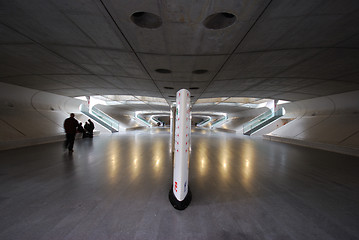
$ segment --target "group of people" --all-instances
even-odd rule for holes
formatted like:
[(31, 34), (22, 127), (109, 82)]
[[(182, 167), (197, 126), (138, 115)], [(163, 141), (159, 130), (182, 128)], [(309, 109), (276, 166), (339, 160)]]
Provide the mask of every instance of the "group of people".
[(83, 127), (81, 122), (80, 121), (77, 131), (78, 133), (82, 133), (83, 134), (83, 138), (90, 137), (88, 138), (93, 138), (93, 134), (94, 126), (93, 122), (89, 119), (88, 118), (88, 123), (87, 121)]
[(93, 123), (90, 119), (88, 119), (88, 123), (87, 121), (84, 126), (75, 119), (75, 114), (71, 113), (69, 118), (67, 118), (64, 122), (64, 127), (66, 135), (65, 147), (70, 151), (68, 152), (73, 152), (73, 147), (75, 139), (76, 133), (82, 133), (84, 138), (88, 137), (91, 138), (93, 137), (94, 124)]

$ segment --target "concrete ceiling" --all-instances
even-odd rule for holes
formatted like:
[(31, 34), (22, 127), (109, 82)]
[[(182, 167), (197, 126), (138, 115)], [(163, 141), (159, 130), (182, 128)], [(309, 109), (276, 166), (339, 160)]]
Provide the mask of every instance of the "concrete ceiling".
[[(177, 1), (131, 0), (0, 0), (0, 81), (67, 96), (127, 94), (137, 96), (164, 97), (170, 104), (177, 89), (186, 88), (191, 91), (193, 103), (199, 98), (220, 97), (248, 97), (280, 99), (294, 101), (350, 91), (359, 89), (359, 0), (313, 0), (309, 1), (287, 0), (229, 0), (225, 1), (205, 0), (196, 1), (188, 0)], [(206, 18), (217, 13), (222, 13), (213, 18)], [(228, 21), (234, 24), (222, 28)], [(210, 27), (204, 26), (209, 21)]]

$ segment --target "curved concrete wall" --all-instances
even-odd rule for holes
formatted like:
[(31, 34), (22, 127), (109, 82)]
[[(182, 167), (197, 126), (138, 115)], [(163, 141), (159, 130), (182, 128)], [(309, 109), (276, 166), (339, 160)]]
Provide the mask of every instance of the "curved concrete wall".
[(267, 139), (297, 144), (350, 154), (359, 155), (359, 91), (355, 91), (347, 93), (334, 95), (286, 104), (282, 105), (287, 113), (281, 118), (293, 118), (294, 120), (283, 126), (264, 136)]
[(82, 101), (67, 97), (35, 90), (12, 85), (0, 83), (0, 149), (7, 149), (17, 147), (37, 144), (65, 139), (64, 138), (63, 120), (68, 117), (70, 112), (74, 112), (79, 120), (88, 118), (82, 116), (78, 107)]

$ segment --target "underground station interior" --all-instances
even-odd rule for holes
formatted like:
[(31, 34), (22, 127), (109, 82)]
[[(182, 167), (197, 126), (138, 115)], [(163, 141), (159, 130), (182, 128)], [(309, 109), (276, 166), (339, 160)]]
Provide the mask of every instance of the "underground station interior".
[[(350, 240), (359, 238), (359, 1), (319, 0), (313, 1), (283, 0), (169, 1), (137, 0), (49, 0), (5, 1), (0, 1), (0, 240), (111, 239), (283, 239)], [(72, 112), (76, 121), (86, 127), (83, 132), (77, 127), (73, 149), (64, 146), (67, 128), (64, 124)], [(95, 124), (93, 132), (87, 128), (89, 119)]]

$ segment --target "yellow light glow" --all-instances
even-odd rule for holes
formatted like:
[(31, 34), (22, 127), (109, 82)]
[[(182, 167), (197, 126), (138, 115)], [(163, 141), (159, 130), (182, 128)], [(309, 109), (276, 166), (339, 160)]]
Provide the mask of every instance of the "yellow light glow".
[(249, 190), (251, 189), (253, 174), (253, 160), (255, 156), (255, 152), (252, 145), (250, 144), (246, 144), (242, 150), (243, 151), (242, 154), (244, 161), (242, 166), (240, 166), (241, 175), (243, 176), (243, 182), (242, 182), (244, 186), (245, 187)]
[(141, 167), (141, 158), (140, 154), (142, 151), (142, 145), (138, 138), (140, 137), (136, 134), (134, 137), (134, 138), (130, 143), (130, 156), (134, 157), (133, 158), (131, 166), (131, 179), (135, 179), (139, 175)]
[(121, 150), (120, 146), (118, 146), (113, 142), (112, 141), (109, 145), (109, 155), (107, 163), (107, 169), (108, 175), (107, 173), (109, 183), (112, 184), (116, 184), (120, 175), (119, 172), (120, 168), (119, 167), (118, 155), (119, 157)]
[(196, 149), (196, 159), (201, 160), (197, 162), (201, 165), (199, 165), (199, 172), (202, 177), (207, 174), (207, 163), (206, 165), (207, 159), (207, 143), (205, 139), (201, 139), (201, 142), (200, 140)]
[(232, 159), (231, 152), (229, 142), (225, 139), (223, 139), (220, 143), (218, 154), (218, 159), (220, 159), (220, 164), (222, 165), (221, 170), (221, 179), (220, 179), (222, 182), (223, 183), (227, 181), (229, 176), (228, 177), (228, 173), (231, 157)]

